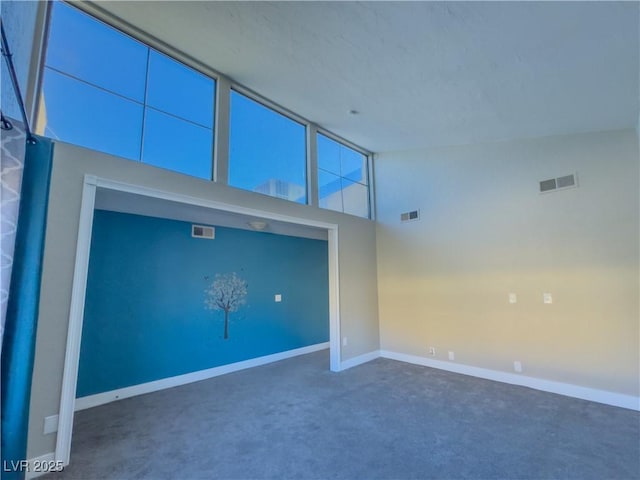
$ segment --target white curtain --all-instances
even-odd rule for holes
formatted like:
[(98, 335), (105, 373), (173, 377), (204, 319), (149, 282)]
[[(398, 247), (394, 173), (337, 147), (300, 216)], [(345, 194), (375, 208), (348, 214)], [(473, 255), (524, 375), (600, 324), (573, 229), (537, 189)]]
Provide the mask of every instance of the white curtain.
[(1, 247), (0, 254), (1, 278), (0, 289), (1, 311), (0, 336), (0, 352), (4, 333), (5, 321), (12, 267), (20, 199), (20, 192), (25, 155), (26, 135), (22, 122), (8, 118), (14, 128), (10, 130), (0, 130), (1, 142), (0, 165), (0, 231)]

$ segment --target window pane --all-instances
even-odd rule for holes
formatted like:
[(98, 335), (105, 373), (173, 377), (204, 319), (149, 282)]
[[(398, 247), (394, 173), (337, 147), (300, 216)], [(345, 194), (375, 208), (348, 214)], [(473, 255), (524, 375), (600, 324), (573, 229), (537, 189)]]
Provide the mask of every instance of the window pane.
[(38, 133), (49, 137), (133, 160), (139, 160), (143, 106), (127, 100), (45, 68), (45, 73), (41, 101), (42, 105), (39, 115)]
[(343, 211), (342, 188), (341, 178), (335, 174), (327, 172), (323, 170), (318, 170), (319, 196), (319, 207), (329, 209), (341, 212)]
[(143, 102), (146, 73), (148, 47), (81, 12), (61, 2), (54, 2), (47, 51), (47, 65), (81, 79), (138, 101)]
[(342, 194), (344, 210), (344, 213), (355, 215), (366, 218), (369, 218), (369, 209), (368, 188), (360, 183), (353, 182), (343, 177), (342, 182)]
[(145, 115), (145, 123), (143, 149), (143, 162), (149, 164), (209, 180), (212, 178), (212, 131), (194, 124), (148, 108)]
[(343, 177), (366, 185), (368, 183), (367, 178), (367, 164), (366, 166), (367, 157), (364, 155), (352, 149), (341, 145), (341, 174)]
[(318, 167), (326, 171), (339, 175), (341, 174), (340, 165), (340, 149), (341, 145), (337, 142), (321, 134), (317, 134), (317, 155)]
[(335, 210), (369, 219), (368, 161), (368, 157), (361, 153), (321, 134), (317, 134), (318, 152), (318, 173), (319, 203), (320, 207)]
[(304, 126), (232, 90), (231, 95), (229, 180), (229, 185), (306, 204), (306, 142)]
[(205, 76), (186, 66), (158, 52), (151, 50), (149, 61), (149, 72), (146, 103), (158, 109), (194, 122), (209, 128), (213, 128), (214, 80)]

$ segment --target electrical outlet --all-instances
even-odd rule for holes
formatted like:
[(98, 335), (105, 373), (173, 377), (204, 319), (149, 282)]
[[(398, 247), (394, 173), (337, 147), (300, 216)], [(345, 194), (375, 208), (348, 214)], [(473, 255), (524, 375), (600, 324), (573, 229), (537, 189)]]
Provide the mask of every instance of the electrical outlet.
[(520, 361), (514, 361), (514, 371), (520, 373), (522, 372), (522, 365)]
[(44, 427), (43, 432), (45, 435), (57, 432), (58, 426), (58, 422), (59, 416), (57, 415), (53, 415), (51, 416), (45, 417), (44, 422)]
[(429, 347), (428, 349), (429, 355), (434, 356), (436, 355), (436, 349), (433, 347)]
[(274, 297), (274, 301), (277, 302), (281, 302), (282, 300), (282, 295), (280, 294), (275, 294)]
[(448, 354), (448, 358), (450, 361), (454, 361), (455, 359), (455, 353), (453, 351), (449, 351)]
[(553, 302), (552, 294), (550, 293), (544, 293), (543, 296), (543, 303), (546, 304), (552, 304)]

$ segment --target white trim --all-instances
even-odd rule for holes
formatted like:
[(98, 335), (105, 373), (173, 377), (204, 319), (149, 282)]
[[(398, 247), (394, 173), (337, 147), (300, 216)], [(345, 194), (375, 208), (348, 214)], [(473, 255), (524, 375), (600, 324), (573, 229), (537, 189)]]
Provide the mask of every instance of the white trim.
[(279, 221), (330, 230), (338, 230), (338, 225), (321, 221), (313, 220), (270, 212), (253, 208), (239, 206), (218, 201), (160, 190), (152, 188), (87, 175), (85, 178), (95, 178), (96, 187), (160, 199), (218, 210), (222, 210), (227, 212), (259, 217), (266, 219)]
[(538, 378), (466, 365), (431, 359), (423, 357), (384, 350), (380, 350), (381, 357), (457, 373), (519, 386), (523, 386), (538, 390), (610, 405), (638, 411), (640, 407), (640, 397), (636, 397), (618, 393)]
[(234, 363), (199, 371), (123, 388), (111, 391), (83, 397), (77, 398), (75, 404), (75, 412), (112, 402), (139, 395), (150, 393), (208, 379), (222, 375), (275, 362), (294, 357), (327, 349), (329, 348), (329, 342), (322, 343), (256, 358)]
[(77, 381), (86, 289), (96, 190), (96, 177), (87, 175), (84, 181), (78, 230), (78, 236), (71, 299), (61, 394), (58, 428), (56, 441), (55, 460), (63, 462), (65, 466), (69, 464), (74, 411), (75, 396)]
[(341, 346), (340, 342), (341, 334), (340, 301), (340, 285), (339, 262), (339, 251), (338, 228), (328, 230), (328, 252), (329, 294), (330, 338), (330, 370), (334, 372), (340, 371), (341, 357)]
[(96, 190), (101, 188), (155, 198), (271, 220), (275, 220), (326, 229), (328, 238), (330, 337), (330, 370), (339, 372), (341, 359), (340, 342), (339, 267), (339, 257), (338, 248), (339, 238), (338, 225), (229, 204), (221, 202), (125, 183), (86, 174), (84, 180), (76, 253), (63, 377), (55, 458), (68, 466), (70, 455), (78, 368), (90, 247)]
[(380, 350), (375, 350), (344, 361), (340, 364), (340, 370), (345, 370), (368, 362), (376, 359), (380, 357)]
[(369, 216), (370, 220), (375, 221), (377, 217), (377, 209), (375, 191), (375, 164), (376, 154), (373, 153), (368, 156), (368, 173), (369, 177), (368, 179), (369, 201), (369, 211), (370, 215)]
[(25, 474), (25, 480), (30, 480), (42, 476), (51, 472), (39, 470), (41, 471), (36, 471), (35, 464), (40, 464), (38, 465), (47, 464), (52, 464), (55, 460), (55, 454), (52, 452), (40, 456), (32, 458), (28, 460), (28, 468)]
[(306, 165), (307, 173), (307, 204), (315, 207), (319, 207), (318, 169), (317, 140), (317, 126), (311, 122), (306, 129), (306, 155), (307, 161)]

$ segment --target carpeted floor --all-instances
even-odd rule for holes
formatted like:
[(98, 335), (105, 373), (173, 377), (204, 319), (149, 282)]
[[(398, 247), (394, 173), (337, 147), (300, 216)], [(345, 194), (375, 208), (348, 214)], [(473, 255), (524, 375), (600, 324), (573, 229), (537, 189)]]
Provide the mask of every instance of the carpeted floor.
[(358, 479), (640, 479), (640, 414), (632, 411), (384, 359), (380, 359), (340, 373), (328, 372), (328, 350), (208, 380), (125, 400), (79, 412), (75, 421), (71, 463), (64, 472), (47, 476), (48, 480), (63, 479)]

